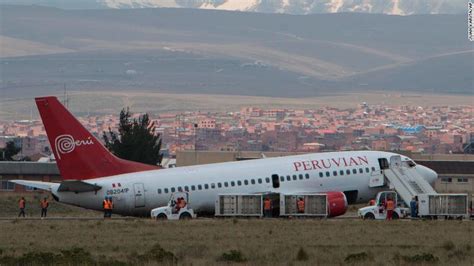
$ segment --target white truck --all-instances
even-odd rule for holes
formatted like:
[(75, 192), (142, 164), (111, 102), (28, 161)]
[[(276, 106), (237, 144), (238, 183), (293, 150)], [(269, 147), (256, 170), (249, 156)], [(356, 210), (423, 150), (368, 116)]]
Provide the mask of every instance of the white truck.
[(419, 202), (418, 206), (418, 216), (421, 218), (435, 219), (439, 218), (454, 219), (458, 219), (469, 218), (469, 205), (468, 194), (419, 194), (418, 197)]
[(389, 198), (393, 200), (395, 208), (393, 214), (392, 219), (404, 218), (409, 215), (410, 209), (408, 208), (402, 207), (399, 205), (398, 196), (397, 192), (393, 191), (382, 191), (377, 194), (374, 205), (369, 206), (358, 209), (358, 216), (363, 219), (374, 220), (372, 219), (379, 220), (385, 220), (387, 217), (387, 212), (385, 209), (385, 203)]
[[(166, 220), (164, 219), (173, 220), (179, 220), (197, 218), (193, 210), (190, 206), (189, 195), (187, 192), (174, 192), (171, 196), (167, 206), (156, 208), (151, 210), (151, 218), (158, 220)], [(184, 205), (181, 207), (179, 206), (178, 202), (184, 202), (180, 205)]]

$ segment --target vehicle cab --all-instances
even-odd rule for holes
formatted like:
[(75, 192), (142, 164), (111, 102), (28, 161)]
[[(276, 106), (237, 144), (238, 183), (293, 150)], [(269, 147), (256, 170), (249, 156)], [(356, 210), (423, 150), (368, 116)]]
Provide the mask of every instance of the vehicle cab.
[(170, 199), (168, 202), (167, 206), (159, 207), (151, 210), (151, 216), (153, 219), (160, 220), (168, 219), (169, 220), (174, 220), (191, 219), (196, 217), (193, 210), (190, 206), (189, 198), (189, 194), (186, 192), (176, 192), (171, 194)]
[(387, 212), (385, 206), (385, 202), (386, 203), (388, 199), (393, 199), (395, 206), (394, 212), (392, 218), (393, 219), (405, 218), (409, 213), (409, 208), (399, 206), (398, 197), (397, 192), (393, 191), (382, 191), (377, 194), (374, 205), (369, 206), (358, 209), (358, 215), (360, 218), (367, 219), (385, 220), (387, 216)]

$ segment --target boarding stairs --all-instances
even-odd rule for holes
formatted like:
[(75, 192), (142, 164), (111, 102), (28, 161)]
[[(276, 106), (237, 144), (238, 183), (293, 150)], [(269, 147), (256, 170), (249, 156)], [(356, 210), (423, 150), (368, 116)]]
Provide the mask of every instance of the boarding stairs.
[(390, 188), (395, 190), (398, 194), (400, 198), (404, 201), (407, 206), (410, 206), (410, 202), (414, 196), (421, 194), (436, 194), (436, 192), (430, 184), (417, 172), (416, 168), (417, 166), (412, 167), (402, 164), (400, 156), (392, 156), (390, 159), (390, 167), (383, 170), (385, 178), (388, 181)]

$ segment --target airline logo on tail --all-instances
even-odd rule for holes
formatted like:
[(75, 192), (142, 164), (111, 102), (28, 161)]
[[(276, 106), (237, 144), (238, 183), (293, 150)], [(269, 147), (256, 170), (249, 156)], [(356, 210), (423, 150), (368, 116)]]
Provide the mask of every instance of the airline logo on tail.
[(65, 154), (73, 152), (77, 146), (93, 145), (94, 143), (90, 136), (85, 140), (75, 140), (72, 135), (66, 134), (62, 134), (64, 135), (60, 135), (55, 138), (55, 146), (57, 151), (58, 159), (61, 159), (61, 154)]

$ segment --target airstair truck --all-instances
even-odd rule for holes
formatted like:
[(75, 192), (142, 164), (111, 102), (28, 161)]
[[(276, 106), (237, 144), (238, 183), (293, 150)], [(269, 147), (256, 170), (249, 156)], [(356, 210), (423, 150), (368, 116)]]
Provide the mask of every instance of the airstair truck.
[[(194, 211), (190, 207), (189, 194), (186, 192), (176, 192), (171, 194), (171, 196), (167, 206), (159, 207), (151, 210), (151, 218), (158, 220), (179, 220), (196, 218)], [(178, 202), (184, 200), (184, 206), (180, 207), (178, 206)]]

